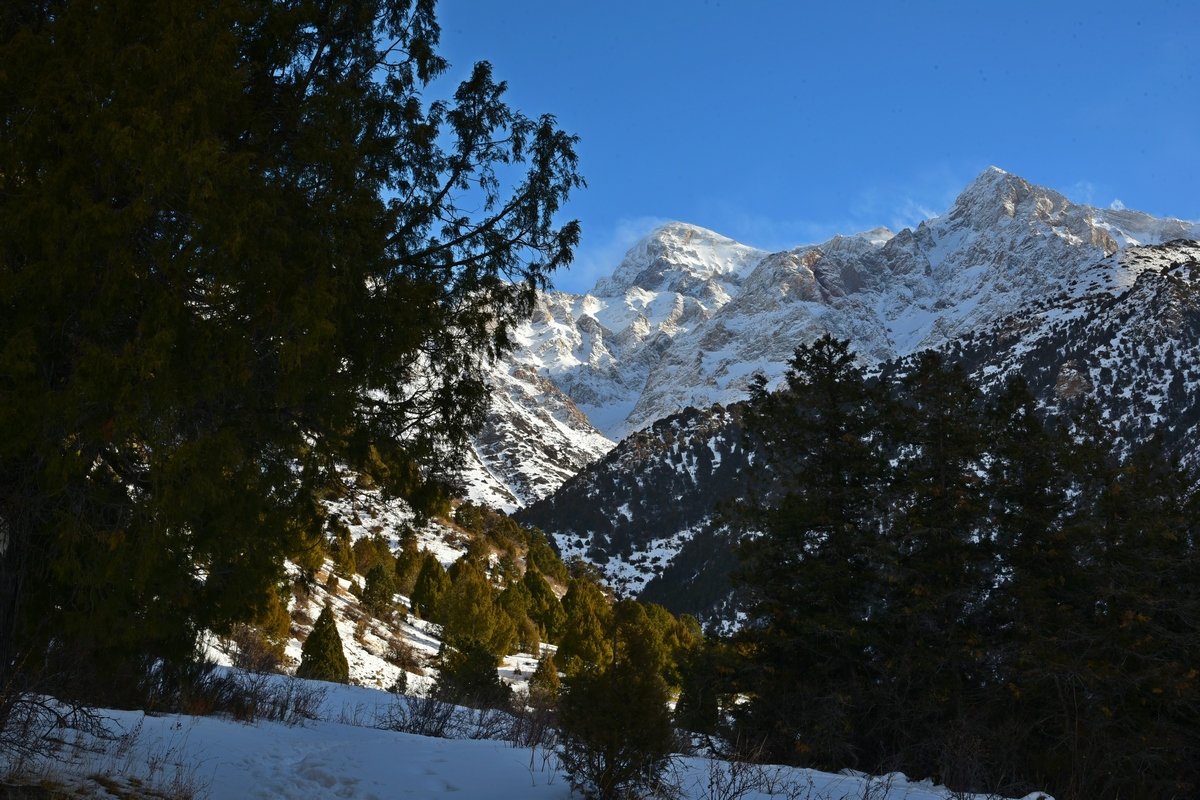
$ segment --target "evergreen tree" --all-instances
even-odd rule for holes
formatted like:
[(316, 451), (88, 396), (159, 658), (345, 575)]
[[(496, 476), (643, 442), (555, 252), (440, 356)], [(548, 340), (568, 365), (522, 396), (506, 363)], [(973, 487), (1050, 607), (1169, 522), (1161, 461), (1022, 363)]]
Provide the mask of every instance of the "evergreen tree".
[(881, 723), (896, 727), (882, 734), (892, 750), (920, 773), (951, 781), (968, 756), (956, 749), (960, 745), (974, 747), (975, 710), (992, 677), (979, 633), (994, 580), (995, 554), (994, 531), (989, 525), (983, 474), (985, 444), (981, 401), (978, 390), (959, 367), (947, 364), (936, 353), (926, 352), (917, 357), (915, 367), (897, 386), (892, 438), (896, 444), (897, 462), (889, 491), (890, 519), (883, 533), (890, 561), (875, 645), (885, 656), (880, 670), (887, 675), (877, 686), (875, 701), (883, 711)]
[(482, 708), (507, 708), (511, 701), (511, 688), (501, 680), (497, 671), (500, 659), (478, 643), (470, 642), (458, 649), (448, 649), (443, 653), (436, 693), (438, 697), (448, 702)]
[(566, 616), (561, 603), (543, 576), (535, 566), (529, 565), (523, 577), (522, 581), (529, 596), (529, 616), (540, 627), (542, 636), (547, 641), (558, 642), (562, 634)]
[(0, 686), (13, 686), (12, 665), (42, 663), (49, 648), (64, 662), (123, 687), (149, 662), (190, 658), (198, 629), (221, 629), (252, 614), (246, 603), (281, 576), (284, 555), (300, 547), (317, 525), (317, 491), (337, 482), (340, 463), (362, 469), (380, 487), (429, 512), (445, 502), (444, 480), (488, 404), (487, 361), (512, 347), (511, 332), (553, 270), (569, 262), (579, 227), (557, 222), (562, 201), (579, 185), (574, 143), (549, 117), (532, 119), (512, 110), (486, 62), (478, 64), (447, 101), (431, 97), (445, 68), (432, 0), (367, 0), (361, 3), (125, 0), (12, 0), (0, 12), (0, 427), (0, 521), (7, 544), (0, 552)]
[(374, 615), (378, 617), (387, 615), (393, 608), (393, 599), (395, 592), (394, 570), (384, 563), (377, 563), (367, 574), (362, 599), (363, 605)]
[(1014, 591), (1027, 601), (1020, 607), (1032, 619), (1021, 631), (1020, 658), (1015, 660), (1010, 678), (1022, 720), (1038, 718), (1040, 724), (1021, 753), (1022, 767), (1037, 778), (1065, 787), (1061, 794), (1076, 797), (1114, 797), (1135, 794), (1158, 797), (1188, 796), (1200, 785), (1195, 737), (1189, 733), (1200, 719), (1200, 682), (1193, 666), (1200, 654), (1195, 622), (1200, 616), (1200, 554), (1197, 549), (1195, 499), (1187, 496), (1188, 477), (1150, 444), (1138, 450), (1123, 465), (1117, 462), (1103, 432), (1090, 420), (1080, 426), (1084, 436), (1075, 449), (1075, 501), (1057, 542), (1070, 549), (1071, 557), (1046, 580), (1044, 569), (1033, 569), (1033, 554), (1014, 552)]
[(418, 574), (423, 562), (422, 552), (419, 546), (416, 533), (412, 528), (406, 526), (402, 531), (400, 537), (400, 550), (395, 559), (396, 585), (398, 592), (410, 597), (413, 593)]
[(675, 744), (667, 706), (669, 693), (660, 673), (663, 655), (645, 611), (635, 602), (620, 603), (606, 626), (612, 659), (603, 664), (589, 663), (565, 679), (559, 705), (559, 756), (573, 787), (588, 796), (606, 799), (657, 791), (660, 774)]
[(334, 572), (342, 577), (349, 578), (359, 571), (356, 559), (356, 553), (353, 545), (351, 532), (347, 524), (335, 515), (329, 518), (327, 524), (329, 529), (327, 543), (328, 553), (334, 564)]
[(737, 658), (726, 643), (718, 640), (704, 642), (686, 651), (679, 657), (680, 691), (675, 710), (675, 723), (684, 730), (707, 734), (715, 733), (719, 726), (722, 701), (734, 695), (734, 676), (737, 671)]
[(539, 659), (536, 669), (529, 680), (530, 701), (536, 706), (552, 706), (556, 704), (561, 688), (561, 680), (553, 653), (547, 653)]
[(561, 584), (565, 584), (569, 577), (567, 569), (558, 555), (551, 546), (545, 533), (538, 528), (524, 528), (527, 547), (527, 565), (535, 568), (543, 575), (553, 579)]
[(440, 602), (450, 586), (450, 578), (435, 555), (426, 551), (423, 555), (412, 593), (411, 599), (414, 612), (423, 619), (436, 621)]
[(532, 597), (523, 581), (517, 580), (510, 584), (498, 595), (497, 602), (500, 609), (508, 618), (516, 631), (516, 645), (522, 652), (535, 654), (540, 650), (541, 639), (539, 627), (530, 616), (532, 603)]
[[(713, 701), (703, 701), (708, 686), (749, 695), (738, 711), (743, 738), (766, 741), (769, 755), (830, 767), (890, 768), (933, 777), (958, 790), (1023, 792), (1047, 785), (1068, 798), (1185, 797), (1200, 785), (1194, 729), (1200, 714), (1196, 620), (1200, 615), (1197, 497), (1190, 478), (1151, 444), (1122, 459), (1098, 413), (1088, 408), (1067, 427), (1046, 425), (1026, 385), (1013, 380), (986, 408), (966, 375), (929, 353), (916, 357), (901, 378), (885, 369), (874, 391), (855, 378), (840, 384), (855, 391), (830, 392), (852, 362), (828, 342), (800, 349), (786, 389), (772, 396), (760, 383), (749, 418), (756, 423), (773, 487), (763, 510), (748, 521), (761, 535), (741, 548), (750, 622), (735, 643), (749, 661), (732, 683), (715, 679), (721, 666), (684, 660), (681, 717), (711, 724)], [(861, 406), (840, 426), (835, 397), (858, 397), (846, 407)]]
[(611, 615), (607, 600), (596, 582), (585, 576), (570, 579), (562, 604), (565, 615), (562, 639), (559, 644), (558, 657), (561, 666), (567, 674), (573, 674), (587, 665), (601, 667), (609, 663), (612, 657), (612, 647), (609, 635)]
[(390, 575), (394, 576), (396, 572), (395, 559), (386, 540), (379, 534), (375, 534), (369, 537), (363, 537), (356, 541), (353, 546), (355, 564), (357, 573), (367, 576), (376, 565), (383, 565)]
[(334, 682), (347, 683), (349, 678), (349, 668), (331, 608), (327, 605), (322, 611), (303, 645), (301, 662), (296, 672), (296, 677)]
[(463, 558), (451, 570), (457, 576), (438, 604), (436, 618), (443, 626), (443, 640), (453, 648), (465, 649), (470, 646), (477, 646), (497, 657), (513, 652), (518, 641), (518, 632), (512, 620), (500, 605), (496, 592), (479, 566)]
[(770, 756), (826, 766), (856, 762), (844, 729), (859, 722), (854, 715), (864, 704), (860, 693), (870, 681), (871, 648), (875, 645), (878, 591), (885, 577), (878, 533), (887, 469), (881, 438), (884, 398), (866, 382), (847, 343), (827, 336), (798, 348), (786, 376), (786, 389), (770, 394), (761, 380), (755, 387), (748, 425), (768, 453), (773, 492), (745, 523), (764, 534), (741, 545), (742, 568), (736, 577), (747, 590), (750, 619), (743, 638), (754, 654), (752, 674), (747, 677), (752, 699), (741, 710), (744, 739), (762, 743)]

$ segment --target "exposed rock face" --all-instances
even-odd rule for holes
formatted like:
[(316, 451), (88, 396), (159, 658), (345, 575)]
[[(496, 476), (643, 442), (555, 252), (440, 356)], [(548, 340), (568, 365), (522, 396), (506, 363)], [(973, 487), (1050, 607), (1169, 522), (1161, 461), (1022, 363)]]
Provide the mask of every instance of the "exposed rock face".
[[(938, 346), (948, 359), (963, 365), (986, 392), (999, 390), (1012, 375), (1024, 378), (1050, 415), (1087, 401), (1094, 404), (1103, 423), (1112, 428), (1121, 451), (1155, 436), (1190, 468), (1200, 470), (1200, 241), (1176, 241), (1154, 246), (1128, 246), (1069, 277), (1061, 286), (993, 323), (967, 332)], [(555, 494), (521, 512), (525, 519), (554, 534), (565, 553), (580, 553), (599, 565), (617, 588), (710, 619), (720, 619), (729, 588), (727, 573), (732, 563), (731, 536), (721, 522), (721, 510), (731, 508), (748, 493), (747, 467), (755, 462), (755, 450), (740, 430), (738, 409), (716, 406), (667, 418), (626, 439), (604, 458), (574, 477)], [(912, 359), (900, 358), (882, 366), (887, 372), (904, 372)]]
[[(1134, 246), (1200, 237), (1200, 225), (1123, 210), (1100, 209), (1072, 203), (1062, 195), (991, 167), (967, 187), (945, 214), (895, 234), (883, 228), (777, 253), (754, 249), (698, 227), (674, 222), (652, 232), (628, 252), (613, 274), (584, 295), (554, 292), (540, 296), (533, 318), (518, 331), (519, 347), (497, 370), (497, 400), (480, 447), (476, 495), (509, 496), (504, 505), (520, 505), (548, 494), (567, 476), (629, 434), (685, 408), (735, 402), (746, 396), (751, 376), (758, 370), (777, 381), (797, 345), (828, 333), (851, 340), (864, 362), (874, 363), (941, 346), (1004, 321), (1009, 334), (1019, 338), (1023, 311), (1077, 283), (1092, 265)], [(1064, 378), (1064, 392), (1082, 391), (1084, 384)], [(568, 399), (587, 421), (564, 411)], [(531, 382), (533, 374), (550, 383)]]
[(532, 369), (521, 365), (499, 364), (493, 374), (494, 398), (484, 426), (477, 435), (463, 479), (467, 497), (505, 511), (511, 511), (552, 493), (565, 480), (607, 452), (615, 444), (598, 432), (574, 403), (550, 381)]

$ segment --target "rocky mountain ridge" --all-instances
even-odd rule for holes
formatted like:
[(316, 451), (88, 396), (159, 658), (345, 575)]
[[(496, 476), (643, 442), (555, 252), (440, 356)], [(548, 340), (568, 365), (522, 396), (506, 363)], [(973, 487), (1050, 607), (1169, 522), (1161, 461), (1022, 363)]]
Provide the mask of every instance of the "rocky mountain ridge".
[[(986, 394), (1001, 388), (1010, 377), (1019, 376), (1029, 384), (1047, 415), (1060, 414), (1085, 402), (1094, 404), (1101, 421), (1113, 431), (1121, 451), (1155, 436), (1194, 471), (1200, 462), (1200, 241), (1177, 240), (1159, 245), (1127, 246), (1078, 272), (1055, 290), (988, 326), (973, 329), (936, 347), (950, 361), (961, 365)], [(728, 588), (732, 535), (718, 513), (746, 495), (746, 474), (719, 474), (713, 462), (696, 456), (711, 448), (737, 453), (737, 463), (748, 467), (756, 457), (734, 414), (716, 405), (662, 421), (620, 443), (614, 450), (563, 485), (557, 493), (519, 512), (522, 518), (554, 534), (564, 552), (579, 552), (600, 565), (612, 583), (674, 609), (720, 619)], [(913, 358), (903, 356), (878, 366), (885, 373), (906, 372)], [(692, 453), (675, 453), (680, 438), (693, 440)], [(677, 508), (694, 510), (693, 516), (676, 523)], [(695, 468), (680, 473), (674, 463), (694, 463)], [(679, 425), (704, 435), (680, 436)]]
[(750, 378), (757, 371), (777, 381), (796, 345), (828, 333), (851, 340), (865, 362), (876, 363), (942, 345), (993, 324), (1061, 291), (1092, 265), (1129, 247), (1200, 237), (1200, 224), (1072, 203), (1064, 196), (993, 167), (979, 175), (944, 214), (895, 234), (884, 228), (770, 254), (696, 226), (669, 222), (632, 247), (610, 277), (602, 278), (587, 295), (551, 291), (540, 295), (532, 318), (517, 330), (518, 348), (496, 367), (497, 398), (476, 451), (477, 465), (468, 481), (473, 497), (510, 510), (547, 496), (566, 478), (629, 434), (685, 408), (735, 402), (746, 396)]

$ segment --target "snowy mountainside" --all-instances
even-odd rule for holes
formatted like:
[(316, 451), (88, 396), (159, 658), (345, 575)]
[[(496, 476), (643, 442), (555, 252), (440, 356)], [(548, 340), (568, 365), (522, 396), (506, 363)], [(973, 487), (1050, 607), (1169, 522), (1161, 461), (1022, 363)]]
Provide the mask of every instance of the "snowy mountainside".
[(1082, 270), (1125, 247), (1200, 236), (1200, 224), (1072, 203), (1064, 195), (991, 167), (964, 190), (945, 214), (895, 234), (883, 228), (777, 253), (756, 250), (696, 226), (673, 222), (656, 230), (632, 248), (610, 278), (601, 279), (589, 294), (548, 293), (540, 297), (533, 319), (521, 329), (521, 345), (508, 359), (549, 379), (582, 410), (600, 432), (614, 441), (682, 408), (738, 401), (746, 396), (750, 374), (758, 370), (777, 380), (796, 345), (827, 332), (852, 340), (865, 361), (878, 362), (945, 343), (971, 330), (992, 324), (1061, 287)]
[(553, 533), (564, 559), (578, 555), (599, 566), (609, 583), (618, 593), (668, 605), (680, 611), (701, 612), (719, 601), (727, 589), (722, 585), (710, 587), (693, 582), (691, 572), (664, 582), (659, 577), (690, 569), (699, 575), (699, 564), (714, 554), (724, 554), (723, 568), (728, 569), (728, 547), (712, 548), (706, 545), (723, 536), (725, 504), (745, 494), (752, 456), (741, 429), (742, 405), (688, 408), (626, 438), (607, 455), (567, 482), (554, 494), (516, 512), (515, 519)]
[[(1155, 435), (1194, 469), (1200, 463), (1200, 242), (1178, 240), (1159, 245), (1125, 247), (1074, 273), (1054, 289), (993, 324), (969, 331), (937, 347), (951, 361), (962, 364), (987, 393), (1001, 388), (1010, 375), (1022, 375), (1047, 412), (1056, 413), (1087, 399), (1092, 400), (1124, 449)], [(599, 564), (611, 582), (647, 599), (709, 619), (718, 618), (728, 587), (731, 538), (711, 510), (725, 508), (746, 495), (751, 479), (740, 471), (754, 462), (753, 445), (739, 429), (739, 415), (718, 406), (708, 410), (689, 410), (646, 429), (619, 444), (605, 459), (587, 468), (550, 497), (518, 513), (554, 536), (566, 552), (580, 552)], [(710, 438), (737, 452), (737, 461), (712, 462), (703, 458)], [(703, 436), (682, 437), (695, 449), (691, 456), (675, 450), (679, 426), (705, 431)], [(905, 370), (909, 360), (902, 357), (881, 366), (886, 371)], [(680, 476), (676, 463), (697, 465), (680, 479), (659, 476)], [(735, 463), (739, 469), (717, 473)]]
[(1112, 427), (1125, 447), (1156, 435), (1189, 466), (1196, 467), (1200, 432), (1200, 242), (1179, 240), (1160, 245), (1127, 248), (1073, 277), (1059, 293), (1038, 301), (994, 327), (972, 332), (944, 348), (951, 358), (965, 366), (986, 391), (999, 388), (1009, 376), (1020, 375), (1033, 387), (1045, 409), (1054, 412), (1085, 399), (1094, 402), (1106, 424)]
[(548, 379), (527, 365), (502, 362), (495, 366), (492, 376), (493, 398), (482, 428), (477, 433), (462, 476), (465, 496), (472, 501), (508, 512), (550, 494), (565, 480), (610, 450), (614, 443), (595, 429), (573, 401)]

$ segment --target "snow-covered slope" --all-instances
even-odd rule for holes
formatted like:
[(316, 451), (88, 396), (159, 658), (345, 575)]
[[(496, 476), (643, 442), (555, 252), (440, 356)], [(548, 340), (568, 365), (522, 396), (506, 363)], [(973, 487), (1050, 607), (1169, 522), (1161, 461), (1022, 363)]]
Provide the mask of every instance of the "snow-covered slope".
[[(93, 731), (63, 729), (59, 749), (15, 766), (7, 753), (0, 753), (0, 769), (5, 771), (5, 797), (135, 797), (254, 798), (315, 800), (460, 797), (472, 800), (569, 800), (575, 796), (553, 750), (486, 738), (435, 738), (387, 729), (389, 718), (411, 699), (375, 690), (296, 680), (297, 691), (320, 693), (318, 718), (299, 725), (262, 721), (248, 723), (225, 717), (100, 710), (107, 736)], [(671, 796), (684, 800), (734, 796), (754, 800), (874, 798), (878, 800), (985, 800), (983, 795), (967, 795), (898, 774), (870, 776), (850, 770), (834, 774), (792, 767), (732, 764), (700, 756), (673, 756), (667, 778), (676, 789)], [(1053, 800), (1038, 791), (1024, 800)]]
[[(608, 451), (615, 443), (594, 428), (586, 416), (554, 383), (531, 367), (522, 363), (502, 362), (495, 366), (491, 379), (494, 390), (493, 400), (482, 428), (477, 434), (462, 477), (466, 497), (474, 502), (505, 511), (511, 511), (550, 494), (565, 480)], [(528, 337), (529, 325), (521, 332)]]
[(1200, 225), (1123, 210), (1107, 210), (1072, 203), (1062, 195), (991, 167), (966, 188), (946, 214), (895, 234), (883, 228), (778, 253), (754, 250), (705, 229), (680, 223), (665, 224), (633, 247), (613, 273), (586, 295), (555, 293), (542, 296), (533, 320), (522, 329), (523, 344), (509, 359), (549, 379), (582, 410), (601, 432), (613, 441), (683, 408), (743, 399), (753, 371), (779, 377), (796, 345), (827, 332), (851, 340), (865, 359), (876, 362), (939, 344), (992, 323), (1061, 288), (1085, 268), (1126, 246), (1200, 237)]
[(509, 510), (549, 496), (565, 479), (609, 451), (615, 441), (683, 409), (744, 400), (755, 371), (777, 381), (797, 345), (828, 332), (851, 341), (865, 363), (876, 363), (952, 342), (1064, 292), (1087, 292), (1082, 277), (1092, 266), (1128, 248), (1200, 237), (1200, 224), (1072, 203), (1064, 195), (991, 167), (969, 184), (945, 214), (895, 234), (883, 228), (777, 253), (756, 250), (699, 227), (675, 222), (660, 227), (632, 247), (614, 271), (585, 295), (556, 292), (540, 295), (532, 318), (518, 329), (518, 348), (497, 367), (495, 400), (468, 479), (471, 498)]
[[(1022, 376), (1047, 412), (1054, 415), (1086, 400), (1094, 404), (1122, 450), (1155, 436), (1188, 466), (1200, 467), (1200, 242), (1177, 240), (1160, 245), (1129, 246), (1075, 271), (993, 323), (980, 325), (938, 345), (948, 359), (963, 366), (986, 392), (1002, 387), (1010, 375)], [(520, 517), (554, 535), (565, 552), (579, 552), (599, 564), (613, 585), (681, 611), (715, 619), (729, 587), (724, 575), (730, 565), (730, 539), (714, 512), (746, 496), (747, 482), (739, 470), (754, 459), (753, 444), (745, 441), (735, 414), (716, 406), (664, 419), (630, 437), (551, 496), (519, 512)], [(888, 372), (907, 370), (910, 359), (899, 358), (880, 367)]]
[(986, 391), (1000, 386), (1011, 375), (1020, 375), (1037, 391), (1045, 408), (1052, 412), (1083, 399), (1091, 400), (1124, 447), (1156, 436), (1190, 467), (1200, 466), (1200, 254), (1200, 242), (1179, 240), (1156, 246), (1129, 247), (1074, 275), (1060, 290), (1029, 305), (994, 326), (971, 332), (944, 347), (949, 356), (969, 369)]

